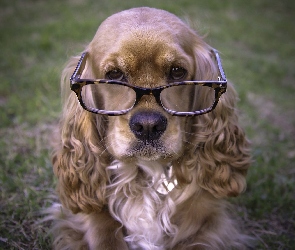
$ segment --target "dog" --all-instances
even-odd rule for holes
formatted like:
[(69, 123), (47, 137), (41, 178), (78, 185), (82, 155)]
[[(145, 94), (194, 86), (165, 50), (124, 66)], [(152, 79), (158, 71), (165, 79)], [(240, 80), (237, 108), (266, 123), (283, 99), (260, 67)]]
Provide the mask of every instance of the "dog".
[(54, 173), (58, 180), (57, 193), (61, 204), (56, 204), (50, 209), (53, 219), (54, 249), (101, 249), (105, 250), (148, 249), (243, 249), (247, 247), (247, 236), (241, 233), (239, 224), (232, 218), (226, 198), (237, 196), (246, 189), (245, 177), (251, 161), (249, 143), (239, 123), (236, 106), (237, 95), (232, 84), (227, 82), (218, 52), (207, 44), (202, 37), (176, 16), (166, 11), (147, 7), (142, 7), (122, 11), (107, 18), (99, 27), (93, 39), (80, 56), (71, 58), (62, 75), (63, 112), (61, 116), (59, 137), (52, 157)]

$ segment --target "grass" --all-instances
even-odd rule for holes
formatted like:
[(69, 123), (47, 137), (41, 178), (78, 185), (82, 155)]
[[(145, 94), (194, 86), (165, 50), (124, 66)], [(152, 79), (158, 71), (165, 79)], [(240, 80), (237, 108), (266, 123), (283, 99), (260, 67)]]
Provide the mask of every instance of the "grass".
[(256, 249), (293, 249), (295, 244), (295, 109), (294, 95), (295, 91), (294, 30), (295, 20), (294, 16), (295, 2), (291, 0), (276, 1), (260, 0), (239, 1), (197, 0), (166, 1), (162, 0), (90, 1), (69, 0), (65, 1), (9, 0), (1, 0), (0, 16), (0, 146), (0, 249), (50, 249), (50, 238), (47, 234), (48, 226), (35, 224), (40, 218), (39, 211), (50, 204), (50, 195), (54, 194), (55, 179), (52, 173), (50, 159), (50, 136), (57, 123), (60, 110), (59, 81), (61, 70), (69, 57), (80, 52), (93, 36), (100, 22), (113, 13), (123, 9), (138, 6), (150, 6), (165, 9), (190, 20), (201, 34), (207, 34), (207, 42), (221, 51), (224, 65), (228, 78), (234, 82), (240, 96), (241, 121), (253, 146), (253, 163), (248, 176), (248, 190), (239, 198), (233, 200), (248, 232), (258, 238)]

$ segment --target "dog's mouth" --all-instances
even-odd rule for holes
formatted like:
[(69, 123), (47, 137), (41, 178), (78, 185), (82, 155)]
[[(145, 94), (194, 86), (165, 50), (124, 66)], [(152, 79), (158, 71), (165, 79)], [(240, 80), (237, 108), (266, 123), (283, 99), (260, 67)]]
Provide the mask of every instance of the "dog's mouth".
[(144, 140), (146, 141), (137, 140), (130, 148), (128, 151), (128, 156), (130, 157), (134, 157), (140, 159), (152, 161), (160, 159), (163, 160), (168, 160), (172, 157), (171, 153), (167, 152), (166, 148), (161, 141), (162, 140), (148, 140), (150, 141)]

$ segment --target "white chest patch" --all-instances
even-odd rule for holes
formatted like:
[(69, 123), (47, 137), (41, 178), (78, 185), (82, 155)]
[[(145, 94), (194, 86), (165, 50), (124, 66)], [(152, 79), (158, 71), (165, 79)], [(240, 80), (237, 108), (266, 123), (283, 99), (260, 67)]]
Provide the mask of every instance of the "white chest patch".
[(120, 162), (112, 162), (114, 163), (106, 169), (109, 175), (108, 198), (109, 196), (109, 209), (113, 217), (121, 223), (126, 230), (127, 234), (125, 238), (131, 249), (138, 249), (138, 247), (144, 249), (164, 249), (166, 235), (172, 235), (177, 232), (177, 228), (171, 224), (170, 220), (175, 210), (175, 205), (169, 194), (177, 184), (177, 180), (172, 178), (173, 172), (172, 167), (164, 167), (156, 162), (139, 162), (133, 165)]

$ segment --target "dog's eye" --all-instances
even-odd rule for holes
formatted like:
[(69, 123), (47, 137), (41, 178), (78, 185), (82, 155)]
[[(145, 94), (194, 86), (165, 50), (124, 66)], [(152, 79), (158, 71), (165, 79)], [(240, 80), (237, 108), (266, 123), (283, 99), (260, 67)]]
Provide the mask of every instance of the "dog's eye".
[(115, 80), (120, 81), (124, 80), (125, 76), (123, 72), (118, 69), (114, 69), (106, 73), (106, 78), (110, 79), (111, 80)]
[(184, 78), (185, 78), (185, 77), (187, 73), (187, 72), (184, 68), (180, 67), (172, 67), (170, 71), (170, 78), (173, 80), (180, 80)]

